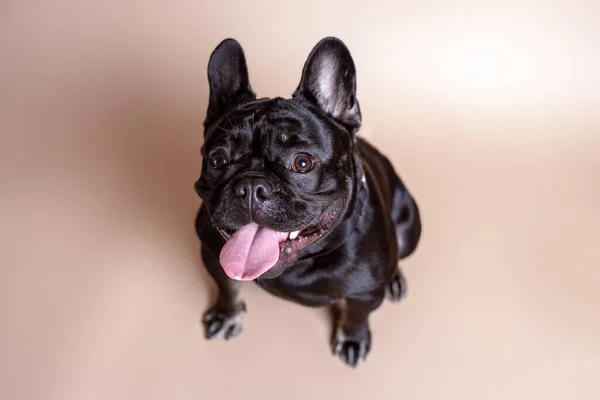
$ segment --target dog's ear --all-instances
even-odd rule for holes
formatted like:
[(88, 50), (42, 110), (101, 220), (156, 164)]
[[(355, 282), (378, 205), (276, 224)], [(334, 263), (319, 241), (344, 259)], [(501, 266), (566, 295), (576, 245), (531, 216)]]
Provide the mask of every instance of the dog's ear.
[(245, 56), (241, 46), (235, 39), (226, 39), (219, 44), (211, 55), (208, 66), (208, 77), (210, 90), (208, 110), (204, 124), (205, 130), (221, 115), (237, 104), (255, 99), (256, 95), (254, 94), (250, 85)]
[(349, 129), (352, 134), (356, 133), (361, 125), (361, 117), (360, 108), (356, 96), (356, 69), (349, 50), (341, 40), (333, 37), (327, 37), (319, 42), (312, 50), (304, 66), (300, 83), (293, 97), (301, 96), (315, 103), (327, 114), (337, 120)]

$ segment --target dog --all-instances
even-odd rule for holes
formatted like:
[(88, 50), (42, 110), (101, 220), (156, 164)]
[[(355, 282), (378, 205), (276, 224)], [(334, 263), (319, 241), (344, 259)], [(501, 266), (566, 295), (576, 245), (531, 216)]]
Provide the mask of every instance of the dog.
[(332, 352), (353, 368), (365, 360), (371, 348), (371, 336), (368, 319), (371, 312), (378, 308), (386, 297), (394, 301), (400, 300), (406, 292), (406, 283), (398, 262), (415, 251), (421, 235), (421, 220), (418, 206), (386, 157), (357, 134), (361, 125), (361, 112), (356, 96), (356, 69), (349, 50), (339, 38), (325, 37), (314, 47), (304, 65), (299, 85), (291, 98), (257, 98), (250, 84), (244, 51), (235, 39), (227, 39), (221, 42), (212, 53), (208, 64), (209, 102), (204, 128), (204, 142), (201, 149), (202, 167), (195, 189), (202, 201), (195, 225), (201, 244), (201, 254), (204, 265), (218, 286), (218, 300), (202, 317), (206, 338), (230, 339), (241, 332), (246, 307), (240, 292), (241, 281), (252, 281), (276, 296), (308, 306), (337, 306), (338, 311), (331, 342)]

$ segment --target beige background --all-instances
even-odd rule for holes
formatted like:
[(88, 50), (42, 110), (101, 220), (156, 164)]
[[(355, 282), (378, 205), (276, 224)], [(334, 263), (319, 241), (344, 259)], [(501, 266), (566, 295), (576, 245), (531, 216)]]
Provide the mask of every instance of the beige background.
[[(0, 399), (476, 399), (600, 399), (600, 259), (597, 248), (600, 211), (599, 3), (595, 1), (436, 2), (382, 1), (282, 1), (58, 2), (5, 0), (0, 3), (0, 237)], [(246, 50), (253, 86), (260, 96), (289, 96), (298, 82), (302, 65), (313, 45), (326, 34), (340, 36), (350, 48), (356, 61), (365, 135), (389, 155), (421, 205), (425, 231), (418, 252), (403, 264), (409, 283), (409, 297), (399, 305), (384, 304), (373, 316), (374, 348), (367, 363), (354, 372), (329, 355), (330, 324), (325, 311), (304, 308), (277, 299), (249, 284), (244, 288), (249, 308), (242, 337), (228, 343), (205, 342), (199, 321), (213, 294), (213, 287), (200, 263), (193, 221), (199, 202), (192, 188), (199, 173), (203, 118), (207, 102), (206, 64), (211, 51), (224, 37), (236, 37)]]

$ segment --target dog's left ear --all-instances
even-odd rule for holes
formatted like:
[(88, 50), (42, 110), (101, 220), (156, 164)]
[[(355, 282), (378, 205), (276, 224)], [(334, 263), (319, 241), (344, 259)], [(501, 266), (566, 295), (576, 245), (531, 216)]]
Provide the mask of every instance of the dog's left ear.
[(241, 46), (235, 39), (226, 39), (221, 42), (212, 53), (209, 61), (208, 70), (208, 77), (210, 89), (209, 104), (206, 118), (204, 124), (206, 130), (221, 115), (236, 105), (246, 101), (254, 100), (256, 96), (253, 92), (249, 82), (249, 78), (245, 56)]
[(354, 62), (348, 49), (341, 40), (333, 37), (327, 37), (319, 42), (312, 50), (304, 66), (301, 81), (293, 97), (301, 96), (315, 103), (327, 114), (346, 126), (352, 134), (356, 133), (361, 125), (361, 112), (356, 96), (356, 72)]

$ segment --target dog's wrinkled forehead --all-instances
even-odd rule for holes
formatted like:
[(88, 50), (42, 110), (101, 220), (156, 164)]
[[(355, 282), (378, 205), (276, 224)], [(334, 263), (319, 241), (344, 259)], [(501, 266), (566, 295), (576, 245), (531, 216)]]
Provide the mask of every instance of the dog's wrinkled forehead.
[(309, 152), (323, 162), (327, 162), (334, 154), (345, 153), (350, 150), (352, 137), (336, 124), (310, 107), (295, 99), (283, 99), (277, 98), (254, 101), (238, 106), (220, 119), (207, 130), (205, 140), (205, 150), (207, 154), (217, 149), (240, 151), (250, 153), (267, 155), (273, 153), (277, 155), (299, 152)]

